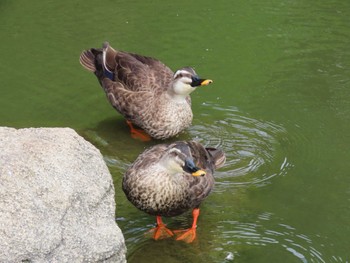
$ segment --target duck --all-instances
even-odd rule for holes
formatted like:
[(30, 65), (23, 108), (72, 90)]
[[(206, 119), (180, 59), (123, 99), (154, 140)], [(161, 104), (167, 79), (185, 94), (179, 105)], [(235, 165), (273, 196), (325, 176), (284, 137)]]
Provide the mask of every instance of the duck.
[[(196, 237), (196, 232), (197, 222), (200, 212), (199, 206), (212, 190), (214, 185), (214, 171), (224, 165), (226, 158), (224, 151), (220, 149), (211, 147), (204, 147), (201, 143), (194, 141), (178, 141), (168, 144), (160, 144), (150, 147), (140, 154), (124, 174), (122, 182), (122, 188), (128, 200), (138, 209), (148, 214), (156, 217), (156, 227), (150, 230), (151, 234), (153, 233), (153, 239), (157, 240), (175, 236), (174, 237), (179, 240), (189, 243), (194, 241)], [(192, 226), (187, 229), (181, 230), (170, 230), (163, 221), (161, 217), (172, 217), (180, 215), (192, 209)]]
[(110, 103), (126, 120), (131, 132), (132, 137), (147, 141), (151, 138), (164, 140), (175, 136), (190, 126), (193, 118), (190, 95), (197, 87), (206, 86), (213, 82), (211, 79), (201, 79), (192, 67), (184, 67), (178, 70), (174, 73), (170, 68), (157, 59), (145, 56), (118, 50), (111, 47), (107, 41), (100, 48), (91, 48), (82, 52), (79, 60), (81, 65), (86, 69), (95, 74), (107, 97)]

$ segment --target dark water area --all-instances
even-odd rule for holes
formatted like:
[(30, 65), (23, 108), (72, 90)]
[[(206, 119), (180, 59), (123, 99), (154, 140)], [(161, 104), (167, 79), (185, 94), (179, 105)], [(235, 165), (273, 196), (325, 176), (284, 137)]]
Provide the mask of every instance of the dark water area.
[[(71, 127), (100, 149), (115, 181), (116, 197), (116, 219), (125, 236), (130, 262), (350, 262), (350, 150), (350, 1), (344, 1), (213, 1), (79, 1), (47, 1), (1, 0), (0, 5), (0, 46), (1, 50), (0, 77), (0, 125), (16, 127)], [(80, 66), (78, 60), (81, 50), (100, 46), (106, 40), (115, 48), (158, 58), (174, 70), (184, 66), (193, 66), (201, 76), (213, 79), (214, 83), (207, 87), (198, 88), (192, 95), (194, 118), (192, 126), (177, 137), (166, 141), (195, 139), (207, 145), (223, 148), (227, 155), (227, 164), (216, 173), (215, 189), (202, 205), (195, 243), (187, 244), (173, 240), (154, 241), (143, 234), (155, 224), (155, 219), (137, 210), (126, 199), (121, 189), (121, 181), (124, 171), (146, 147), (156, 144), (161, 141), (142, 142), (131, 138), (125, 121), (108, 103), (95, 77)], [(190, 212), (178, 217), (165, 219), (170, 228), (188, 227), (191, 222)]]

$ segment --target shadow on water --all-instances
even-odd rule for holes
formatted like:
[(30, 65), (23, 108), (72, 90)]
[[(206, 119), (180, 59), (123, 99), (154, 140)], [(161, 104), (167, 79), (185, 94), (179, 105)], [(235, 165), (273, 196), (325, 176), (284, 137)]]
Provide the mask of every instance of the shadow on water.
[(105, 119), (97, 124), (95, 128), (82, 131), (81, 134), (88, 140), (100, 149), (108, 166), (114, 168), (123, 170), (146, 148), (162, 142), (162, 141), (153, 140), (146, 142), (131, 138), (130, 130), (124, 118), (116, 114), (116, 117)]

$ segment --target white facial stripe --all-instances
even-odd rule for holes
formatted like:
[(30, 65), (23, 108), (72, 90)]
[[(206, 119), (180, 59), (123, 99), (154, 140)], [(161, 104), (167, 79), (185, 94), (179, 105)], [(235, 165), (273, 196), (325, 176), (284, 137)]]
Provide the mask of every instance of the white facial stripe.
[(183, 75), (185, 77), (192, 78), (190, 77), (191, 75), (188, 71), (182, 70), (178, 70), (174, 75), (174, 79), (175, 79), (181, 75)]

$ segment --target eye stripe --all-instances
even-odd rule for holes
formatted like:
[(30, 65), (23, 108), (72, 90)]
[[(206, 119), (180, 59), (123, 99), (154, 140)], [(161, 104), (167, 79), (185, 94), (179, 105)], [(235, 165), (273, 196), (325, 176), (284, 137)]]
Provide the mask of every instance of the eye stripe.
[(191, 79), (192, 76), (193, 75), (188, 72), (183, 70), (179, 70), (175, 73), (174, 78), (175, 79), (185, 77), (187, 77)]

